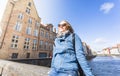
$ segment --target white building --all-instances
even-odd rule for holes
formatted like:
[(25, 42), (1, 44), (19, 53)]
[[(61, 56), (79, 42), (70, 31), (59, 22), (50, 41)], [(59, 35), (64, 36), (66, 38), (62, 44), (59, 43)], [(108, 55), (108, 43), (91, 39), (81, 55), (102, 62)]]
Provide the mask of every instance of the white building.
[(120, 54), (119, 51), (118, 47), (112, 47), (111, 51), (110, 49), (111, 54)]
[(103, 49), (103, 54), (106, 55), (120, 55), (120, 44), (118, 44), (115, 46)]

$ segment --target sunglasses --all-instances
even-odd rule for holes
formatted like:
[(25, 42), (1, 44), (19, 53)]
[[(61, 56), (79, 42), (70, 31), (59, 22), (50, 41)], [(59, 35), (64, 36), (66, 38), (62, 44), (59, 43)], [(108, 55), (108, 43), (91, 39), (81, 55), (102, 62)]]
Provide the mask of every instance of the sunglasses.
[(58, 27), (62, 27), (66, 26), (66, 24), (58, 24)]

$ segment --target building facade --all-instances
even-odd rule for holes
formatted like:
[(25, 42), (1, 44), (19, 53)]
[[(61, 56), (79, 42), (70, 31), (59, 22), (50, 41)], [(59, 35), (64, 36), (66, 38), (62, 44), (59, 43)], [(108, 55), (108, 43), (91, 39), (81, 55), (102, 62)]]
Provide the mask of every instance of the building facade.
[(35, 58), (50, 57), (53, 48), (52, 48), (54, 43), (54, 39), (56, 35), (56, 31), (53, 31), (53, 25), (51, 24), (45, 24), (47, 25), (41, 24), (41, 19), (38, 15), (37, 11), (34, 4), (33, 0), (8, 0), (7, 5), (6, 3), (6, 8), (3, 15), (1, 19), (0, 26), (1, 30), (0, 31), (0, 58), (5, 59), (16, 58), (20, 59), (21, 58)]
[(108, 48), (104, 48), (102, 51), (104, 55), (120, 55), (120, 44), (115, 45), (117, 46), (113, 46)]

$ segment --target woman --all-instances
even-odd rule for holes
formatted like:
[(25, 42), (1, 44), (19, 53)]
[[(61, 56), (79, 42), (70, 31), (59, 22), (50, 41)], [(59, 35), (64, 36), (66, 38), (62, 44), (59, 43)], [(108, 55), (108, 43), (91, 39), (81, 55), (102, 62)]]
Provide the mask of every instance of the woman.
[[(78, 76), (78, 66), (77, 66), (79, 62), (80, 66), (81, 65), (82, 70), (83, 70), (85, 75), (88, 76), (94, 76), (91, 71), (89, 65), (88, 67), (87, 63), (84, 53), (81, 40), (80, 39), (78, 36), (79, 35), (74, 34), (75, 35), (74, 39), (75, 37), (75, 47), (74, 49), (73, 40), (73, 36), (74, 31), (70, 24), (66, 21), (61, 21), (59, 25), (58, 26), (58, 32), (56, 40), (55, 38), (55, 43), (53, 52), (53, 56), (51, 66), (51, 70), (49, 74), (49, 76)], [(78, 62), (77, 64), (77, 59), (78, 61)]]

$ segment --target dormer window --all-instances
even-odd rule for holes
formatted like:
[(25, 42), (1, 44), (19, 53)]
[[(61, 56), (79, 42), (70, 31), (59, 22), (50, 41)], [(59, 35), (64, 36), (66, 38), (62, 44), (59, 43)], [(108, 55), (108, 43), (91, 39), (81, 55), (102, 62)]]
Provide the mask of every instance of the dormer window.
[(30, 14), (30, 10), (27, 6), (26, 11), (26, 13)]
[(31, 2), (30, 3), (29, 1), (28, 6), (31, 7)]
[(23, 14), (21, 12), (18, 16), (18, 19), (23, 19)]
[(30, 17), (28, 20), (29, 25), (30, 24), (32, 24), (32, 19)]

